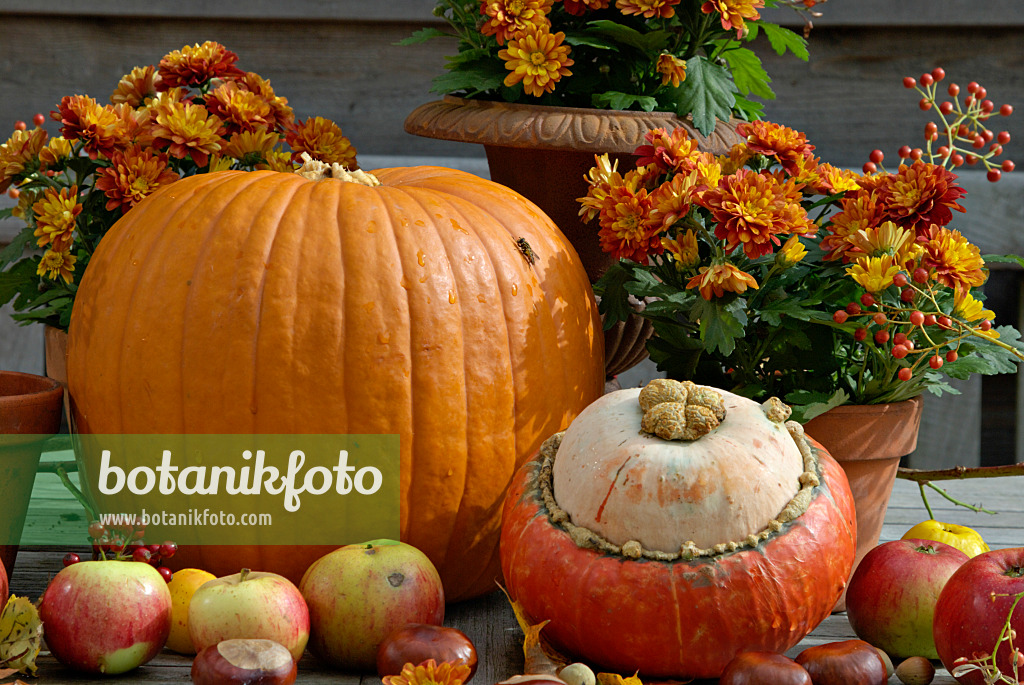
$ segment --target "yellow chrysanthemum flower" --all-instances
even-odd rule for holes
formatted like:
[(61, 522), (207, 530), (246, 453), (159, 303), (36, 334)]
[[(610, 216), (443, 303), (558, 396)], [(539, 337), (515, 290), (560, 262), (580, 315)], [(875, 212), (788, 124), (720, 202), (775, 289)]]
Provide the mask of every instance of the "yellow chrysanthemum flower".
[(46, 168), (50, 168), (54, 167), (71, 156), (72, 150), (72, 143), (63, 137), (59, 136), (50, 139), (47, 144), (39, 153), (39, 159), (42, 166)]
[(616, 0), (616, 7), (625, 15), (640, 15), (647, 19), (658, 17), (667, 19), (673, 17), (675, 13), (675, 6), (679, 4), (680, 0)]
[(575, 63), (569, 57), (570, 47), (562, 44), (566, 35), (562, 32), (552, 34), (544, 27), (534, 26), (509, 42), (507, 48), (499, 51), (498, 56), (505, 61), (505, 66), (510, 72), (504, 80), (504, 86), (511, 87), (521, 82), (526, 93), (538, 97), (547, 92), (553, 92), (556, 83), (564, 76), (570, 76), (572, 72), (567, 68)]
[(721, 16), (721, 25), (726, 30), (736, 29), (738, 37), (742, 37), (747, 31), (745, 23), (745, 19), (756, 20), (761, 17), (757, 10), (764, 7), (764, 0), (707, 0), (702, 6), (702, 12), (709, 14), (717, 11)]
[(781, 268), (788, 268), (793, 266), (802, 260), (807, 255), (807, 251), (803, 245), (799, 240), (799, 236), (793, 234), (789, 238), (778, 251), (775, 256), (775, 263)]
[(267, 129), (260, 129), (255, 131), (245, 130), (236, 134), (227, 142), (222, 151), (224, 155), (240, 160), (245, 164), (252, 165), (265, 162), (269, 154), (280, 141), (280, 134)]
[(691, 228), (671, 239), (666, 237), (661, 238), (662, 246), (670, 257), (679, 271), (694, 267), (699, 261), (699, 254), (696, 234)]
[(908, 243), (913, 241), (913, 233), (909, 230), (902, 228), (889, 220), (876, 227), (867, 227), (856, 231), (848, 236), (847, 240), (857, 249), (869, 256), (894, 255), (900, 252)]
[(148, 98), (155, 97), (157, 92), (157, 84), (159, 80), (155, 67), (150, 65), (143, 67), (136, 67), (128, 74), (121, 78), (110, 98), (112, 104), (123, 103), (136, 108), (142, 106)]
[(581, 204), (579, 215), (585, 223), (589, 222), (599, 214), (603, 203), (611, 186), (621, 184), (623, 179), (617, 172), (618, 161), (612, 162), (606, 153), (601, 155), (595, 155), (595, 164), (584, 177), (588, 185), (588, 195), (577, 199)]
[(936, 281), (959, 292), (982, 285), (987, 277), (979, 248), (970, 242), (958, 231), (942, 228), (935, 233), (934, 237), (925, 244), (925, 254), (922, 259), (923, 266), (929, 269)]
[(82, 212), (83, 207), (78, 200), (78, 186), (69, 188), (47, 188), (42, 198), (32, 206), (36, 217), (36, 228), (34, 232), (39, 247), (51, 245), (53, 250), (60, 252), (65, 250), (71, 245), (78, 215)]
[(855, 281), (869, 292), (874, 293), (882, 291), (892, 285), (894, 277), (901, 269), (899, 264), (891, 255), (882, 255), (880, 256), (865, 256), (858, 259), (846, 271)]
[(968, 291), (958, 291), (954, 297), (954, 303), (953, 316), (954, 316), (968, 323), (984, 320), (995, 320), (995, 312), (991, 310), (985, 309), (983, 302), (977, 299)]
[(43, 255), (37, 269), (37, 275), (46, 277), (52, 280), (62, 279), (67, 283), (71, 283), (73, 279), (74, 265), (78, 259), (68, 251), (60, 251), (52, 249), (48, 249)]
[(180, 159), (188, 157), (199, 167), (206, 167), (210, 155), (220, 151), (224, 141), (221, 135), (223, 128), (221, 120), (207, 111), (205, 107), (191, 103), (184, 103), (169, 112), (161, 112), (157, 115), (156, 124), (153, 128), (154, 145), (160, 149), (166, 149), (171, 156)]
[(721, 297), (727, 292), (742, 294), (749, 287), (755, 289), (759, 287), (754, 277), (728, 262), (720, 262), (707, 266), (701, 267), (699, 273), (688, 282), (687, 289), (697, 288), (702, 297), (709, 301), (714, 297)]
[(452, 662), (443, 662), (439, 664), (432, 658), (418, 665), (408, 663), (404, 665), (399, 675), (384, 676), (383, 681), (384, 685), (461, 685), (471, 676), (471, 670), (469, 666)]

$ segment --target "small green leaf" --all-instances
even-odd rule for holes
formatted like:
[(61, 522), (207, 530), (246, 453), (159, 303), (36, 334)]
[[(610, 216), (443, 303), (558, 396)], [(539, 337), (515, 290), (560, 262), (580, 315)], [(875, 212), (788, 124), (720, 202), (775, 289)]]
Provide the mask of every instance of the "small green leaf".
[(727, 356), (731, 354), (735, 348), (735, 340), (743, 336), (746, 317), (743, 307), (742, 300), (738, 299), (727, 305), (723, 305), (720, 300), (709, 302), (701, 298), (697, 298), (690, 315), (691, 321), (700, 321), (700, 336), (708, 350), (712, 352), (718, 350), (722, 355)]
[(649, 112), (653, 111), (657, 104), (656, 98), (649, 96), (642, 96), (614, 91), (594, 94), (592, 97), (592, 103), (594, 107), (616, 110), (630, 110), (634, 105), (638, 105), (641, 110)]
[(416, 31), (411, 35), (394, 43), (394, 45), (405, 46), (419, 44), (434, 38), (443, 37), (454, 37), (452, 34), (436, 28), (424, 28)]
[(849, 401), (849, 395), (841, 389), (826, 399), (820, 400), (821, 394), (817, 393), (812, 395), (806, 394), (796, 391), (786, 395), (785, 401), (793, 407), (793, 420), (803, 423)]
[(643, 33), (625, 25), (608, 20), (589, 21), (587, 33), (606, 36), (621, 44), (630, 46), (646, 52), (659, 52), (667, 48), (672, 34), (664, 30), (654, 30)]
[(748, 22), (759, 26), (764, 32), (776, 53), (782, 55), (788, 50), (801, 60), (807, 61), (809, 57), (806, 40), (798, 34), (790, 30), (771, 23), (756, 21)]
[(736, 87), (725, 67), (713, 63), (701, 56), (696, 56), (687, 61), (687, 77), (676, 90), (678, 97), (677, 115), (682, 116), (691, 115), (695, 126), (703, 135), (710, 135), (719, 120), (726, 121), (731, 115), (735, 99)]
[(769, 85), (771, 80), (761, 61), (753, 51), (745, 48), (723, 51), (722, 56), (729, 65), (735, 83), (740, 92), (744, 95), (752, 94), (765, 99), (774, 99), (775, 95)]

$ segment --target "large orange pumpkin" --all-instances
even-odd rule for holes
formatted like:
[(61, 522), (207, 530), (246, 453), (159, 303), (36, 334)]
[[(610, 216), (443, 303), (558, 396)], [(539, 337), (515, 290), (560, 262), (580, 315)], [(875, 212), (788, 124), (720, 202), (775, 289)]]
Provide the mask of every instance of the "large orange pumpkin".
[[(102, 241), (80, 285), (69, 332), (68, 379), (77, 430), (88, 433), (398, 433), (401, 437), (401, 537), (426, 553), (439, 569), (449, 601), (495, 589), (501, 506), (513, 473), (550, 433), (561, 429), (603, 390), (602, 338), (596, 309), (583, 268), (567, 240), (535, 205), (507, 188), (463, 172), (433, 167), (375, 170), (380, 186), (276, 172), (222, 172), (186, 178), (154, 193), (119, 221)], [(329, 548), (184, 549), (177, 560), (223, 575), (244, 565), (285, 574), (297, 582), (308, 564)]]

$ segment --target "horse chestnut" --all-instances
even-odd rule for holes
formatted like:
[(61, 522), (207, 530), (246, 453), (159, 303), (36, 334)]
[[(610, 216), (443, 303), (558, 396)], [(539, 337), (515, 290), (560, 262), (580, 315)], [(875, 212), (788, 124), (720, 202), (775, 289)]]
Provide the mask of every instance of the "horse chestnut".
[(200, 651), (192, 663), (191, 678), (194, 685), (291, 685), (297, 678), (297, 665), (290, 653), (283, 645), (268, 639), (228, 639), (207, 647)]
[(429, 659), (434, 659), (437, 663), (448, 662), (467, 665), (471, 670), (466, 682), (472, 678), (477, 666), (477, 652), (471, 640), (462, 632), (454, 628), (420, 623), (411, 623), (391, 633), (379, 646), (376, 659), (378, 676), (383, 677), (390, 675), (399, 675), (406, 663), (419, 664)]

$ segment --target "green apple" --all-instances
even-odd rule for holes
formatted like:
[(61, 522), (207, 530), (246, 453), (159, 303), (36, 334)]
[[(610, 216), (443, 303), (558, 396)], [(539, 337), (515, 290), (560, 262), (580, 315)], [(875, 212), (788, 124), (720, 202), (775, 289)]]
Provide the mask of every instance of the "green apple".
[(344, 546), (315, 561), (307, 570), (299, 586), (309, 608), (311, 628), (309, 648), (318, 658), (340, 669), (368, 673), (375, 673), (378, 646), (394, 631), (411, 622), (438, 625), (443, 622), (445, 604), (442, 584), (436, 568), (422, 552), (411, 545), (391, 540), (374, 540), (364, 543)]

